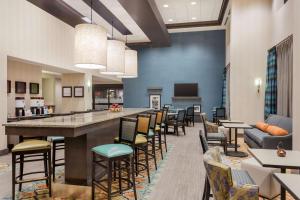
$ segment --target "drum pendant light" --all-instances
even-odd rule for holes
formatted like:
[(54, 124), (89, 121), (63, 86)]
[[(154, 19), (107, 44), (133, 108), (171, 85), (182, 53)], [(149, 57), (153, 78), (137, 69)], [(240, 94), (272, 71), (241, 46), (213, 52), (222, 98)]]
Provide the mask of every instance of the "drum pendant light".
[[(125, 52), (125, 73), (121, 75), (117, 76), (120, 78), (137, 78), (138, 76), (138, 58), (137, 51), (129, 49), (126, 49)], [(126, 37), (126, 45), (127, 43), (127, 35)]]
[(107, 41), (107, 65), (106, 70), (100, 70), (100, 73), (108, 75), (120, 75), (124, 74), (125, 70), (125, 43), (121, 41), (115, 40), (113, 38), (113, 22), (112, 24), (112, 39)]
[(107, 62), (107, 34), (105, 29), (99, 25), (93, 24), (92, 17), (93, 8), (92, 7), (92, 0), (91, 1), (91, 24), (80, 24), (75, 27), (75, 31), (74, 54), (74, 58), (75, 66), (80, 68), (91, 69), (105, 69)]

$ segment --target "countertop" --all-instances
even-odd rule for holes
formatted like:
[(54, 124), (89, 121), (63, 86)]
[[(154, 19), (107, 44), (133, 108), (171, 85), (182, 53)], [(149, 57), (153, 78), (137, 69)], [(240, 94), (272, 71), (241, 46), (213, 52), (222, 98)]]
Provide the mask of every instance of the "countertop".
[(124, 108), (123, 111), (119, 112), (112, 112), (108, 111), (94, 112), (80, 114), (76, 114), (65, 116), (59, 116), (48, 118), (39, 119), (33, 120), (25, 120), (16, 122), (12, 122), (3, 124), (3, 126), (8, 127), (41, 127), (45, 128), (49, 127), (56, 128), (76, 128), (106, 121), (116, 119), (122, 117), (133, 115), (151, 110), (150, 108)]

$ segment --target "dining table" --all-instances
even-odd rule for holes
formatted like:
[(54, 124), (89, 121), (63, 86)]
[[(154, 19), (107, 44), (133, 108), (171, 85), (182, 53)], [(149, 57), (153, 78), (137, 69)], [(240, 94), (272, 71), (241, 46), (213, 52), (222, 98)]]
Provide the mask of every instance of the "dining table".
[(281, 186), (285, 188), (294, 199), (299, 200), (300, 200), (300, 175), (298, 174), (291, 174), (275, 173), (273, 175), (277, 181), (278, 181)]
[[(279, 168), (281, 171), (281, 173), (285, 174), (287, 169), (300, 169), (300, 151), (288, 150), (286, 150), (286, 155), (285, 157), (281, 157), (277, 155), (277, 149), (255, 149), (249, 148), (248, 150), (253, 157), (264, 167), (275, 168)], [(281, 186), (281, 200), (286, 200), (286, 188), (282, 183)], [(282, 176), (282, 180), (287, 180), (287, 177), (283, 178)]]
[[(240, 151), (238, 151), (238, 129), (252, 129), (253, 127), (245, 123), (222, 123), (223, 127), (228, 128), (230, 129), (228, 130), (234, 129), (235, 137), (234, 151), (227, 151), (227, 155), (229, 156), (238, 157), (247, 157), (248, 155), (248, 153)], [(229, 140), (231, 141), (231, 130), (229, 134), (230, 136)]]
[[(114, 138), (118, 136), (120, 118), (125, 117), (136, 117), (138, 114), (145, 113), (151, 110), (150, 108), (125, 108), (119, 112), (107, 111), (100, 111), (87, 113), (75, 114), (64, 116), (59, 116), (41, 119), (29, 120), (8, 123), (4, 123), (6, 135), (29, 136), (31, 137), (42, 136), (46, 137), (51, 136), (63, 136), (65, 143), (65, 183), (77, 185), (91, 185), (91, 177), (92, 155), (91, 149), (96, 146), (106, 144), (114, 143)], [(100, 170), (97, 174), (102, 174)]]

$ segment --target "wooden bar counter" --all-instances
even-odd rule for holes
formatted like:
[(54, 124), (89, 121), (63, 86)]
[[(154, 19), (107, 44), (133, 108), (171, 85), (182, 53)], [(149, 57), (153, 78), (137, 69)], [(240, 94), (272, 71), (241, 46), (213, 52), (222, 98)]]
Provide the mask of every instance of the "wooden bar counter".
[(66, 116), (60, 116), (42, 119), (32, 120), (26, 120), (17, 122), (13, 122), (4, 124), (7, 135), (39, 136), (65, 136), (65, 181), (67, 184), (86, 185), (91, 185), (91, 148), (98, 145), (113, 143), (114, 137), (118, 136), (119, 123), (120, 117), (135, 117), (138, 113), (143, 113), (150, 110), (149, 108), (125, 108), (120, 112), (116, 112), (104, 111), (70, 115)]

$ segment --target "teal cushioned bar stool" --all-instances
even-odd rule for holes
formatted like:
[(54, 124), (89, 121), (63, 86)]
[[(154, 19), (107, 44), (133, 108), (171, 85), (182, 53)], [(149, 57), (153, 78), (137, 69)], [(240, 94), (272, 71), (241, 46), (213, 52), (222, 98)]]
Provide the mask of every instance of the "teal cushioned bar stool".
[(65, 142), (64, 137), (58, 136), (54, 136), (56, 137), (49, 137), (49, 138), (52, 143), (52, 165), (53, 177), (53, 181), (55, 181), (55, 172), (56, 167), (65, 165), (64, 157), (62, 158), (57, 158), (57, 156), (56, 152), (60, 150), (64, 150), (65, 148)]
[[(20, 137), (20, 143), (15, 146), (12, 150), (12, 199), (15, 200), (15, 185), (19, 183), (19, 191), (23, 190), (22, 189), (22, 184), (30, 182), (40, 181), (45, 180), (48, 187), (48, 193), (51, 198), (51, 145), (48, 141), (39, 139), (29, 138), (24, 139), (23, 137)], [(24, 164), (30, 162), (37, 162), (42, 160), (44, 163), (44, 171), (31, 171), (27, 173), (24, 173)], [(35, 174), (40, 174), (43, 173), (44, 175), (40, 177), (30, 178), (24, 179), (24, 176)], [(20, 174), (16, 177), (16, 167), (19, 163)]]
[[(122, 180), (127, 181), (127, 186), (128, 186), (125, 190), (133, 188), (135, 200), (137, 200), (137, 197), (135, 183), (134, 162), (133, 155), (137, 133), (137, 127), (138, 119), (132, 118), (120, 118), (119, 139), (120, 143), (116, 144), (108, 144), (97, 146), (92, 149), (92, 199), (95, 199), (95, 191), (96, 187), (101, 189), (108, 193), (108, 200), (112, 200), (112, 195), (118, 193), (122, 194), (123, 190), (122, 185)], [(112, 192), (112, 175), (114, 167), (112, 166), (116, 162), (118, 166), (114, 169), (118, 171), (118, 176), (114, 178), (118, 179), (119, 185), (119, 191)], [(105, 169), (107, 178), (99, 177), (96, 176), (96, 171), (98, 166)], [(103, 186), (103, 182), (107, 182), (107, 187)], [(126, 144), (132, 144), (133, 147), (128, 145)], [(125, 175), (127, 174), (127, 177), (121, 177)]]

